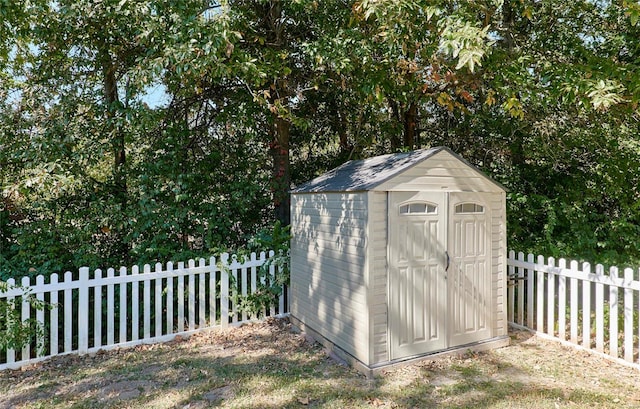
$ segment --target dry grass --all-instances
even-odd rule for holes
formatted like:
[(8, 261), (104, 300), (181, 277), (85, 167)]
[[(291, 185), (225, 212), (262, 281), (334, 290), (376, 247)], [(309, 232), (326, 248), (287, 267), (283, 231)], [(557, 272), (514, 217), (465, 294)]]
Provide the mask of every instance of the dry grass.
[(519, 332), (512, 334), (512, 346), (494, 351), (424, 362), (388, 371), (375, 380), (368, 380), (353, 370), (332, 361), (317, 344), (311, 345), (300, 335), (292, 332), (287, 321), (273, 320), (264, 323), (200, 334), (184, 340), (82, 357), (62, 357), (19, 371), (0, 371), (0, 408), (280, 408), (284, 407), (363, 408), (580, 408), (585, 407), (618, 408), (640, 407), (640, 372), (600, 358)]

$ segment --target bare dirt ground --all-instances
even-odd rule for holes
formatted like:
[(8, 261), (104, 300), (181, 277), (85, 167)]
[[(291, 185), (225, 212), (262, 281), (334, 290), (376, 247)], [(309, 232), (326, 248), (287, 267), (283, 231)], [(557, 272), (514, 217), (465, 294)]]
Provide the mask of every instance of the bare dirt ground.
[(165, 344), (150, 345), (87, 356), (61, 357), (20, 370), (0, 372), (0, 408), (273, 408), (290, 407), (357, 408), (374, 407), (397, 408), (570, 408), (640, 408), (640, 371), (522, 332), (511, 333), (511, 346), (488, 352), (427, 361), (387, 371), (374, 380), (368, 380), (353, 370), (332, 360), (318, 344), (311, 344), (300, 334), (293, 332), (287, 320), (270, 320), (264, 323), (203, 333)]

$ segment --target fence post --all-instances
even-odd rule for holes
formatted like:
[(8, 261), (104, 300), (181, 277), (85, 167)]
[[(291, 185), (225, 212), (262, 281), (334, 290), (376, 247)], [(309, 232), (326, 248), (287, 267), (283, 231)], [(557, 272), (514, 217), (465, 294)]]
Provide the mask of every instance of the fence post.
[(88, 353), (89, 308), (89, 267), (82, 267), (79, 271), (78, 316), (78, 351), (80, 355)]

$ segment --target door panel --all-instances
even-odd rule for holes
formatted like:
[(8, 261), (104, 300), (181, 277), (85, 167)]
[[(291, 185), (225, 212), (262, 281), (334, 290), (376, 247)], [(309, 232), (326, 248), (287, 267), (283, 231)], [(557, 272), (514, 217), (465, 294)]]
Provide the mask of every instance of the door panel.
[[(391, 346), (391, 360), (446, 348), (445, 320), (442, 319), (446, 306), (446, 281), (444, 275), (444, 256), (445, 230), (443, 229), (446, 210), (444, 203), (444, 195), (431, 193), (390, 193), (389, 266), (389, 323)], [(419, 203), (428, 202), (429, 206), (411, 206), (419, 210), (416, 214), (399, 210), (405, 203)]]
[[(451, 330), (449, 346), (456, 346), (488, 338), (490, 334), (491, 310), (490, 238), (488, 226), (491, 220), (488, 207), (482, 203), (480, 195), (469, 193), (450, 193), (450, 216), (452, 220), (452, 233), (449, 239), (452, 250), (452, 261), (449, 271), (449, 297)], [(470, 206), (461, 207), (459, 203), (480, 204), (476, 207)]]

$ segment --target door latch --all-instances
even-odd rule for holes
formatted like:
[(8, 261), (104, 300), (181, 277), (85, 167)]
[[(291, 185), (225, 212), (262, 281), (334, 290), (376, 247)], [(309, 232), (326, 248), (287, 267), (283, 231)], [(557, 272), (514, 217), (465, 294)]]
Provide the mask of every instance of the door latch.
[(450, 258), (447, 250), (446, 252), (445, 250), (446, 262), (445, 272), (447, 272), (450, 265)]

